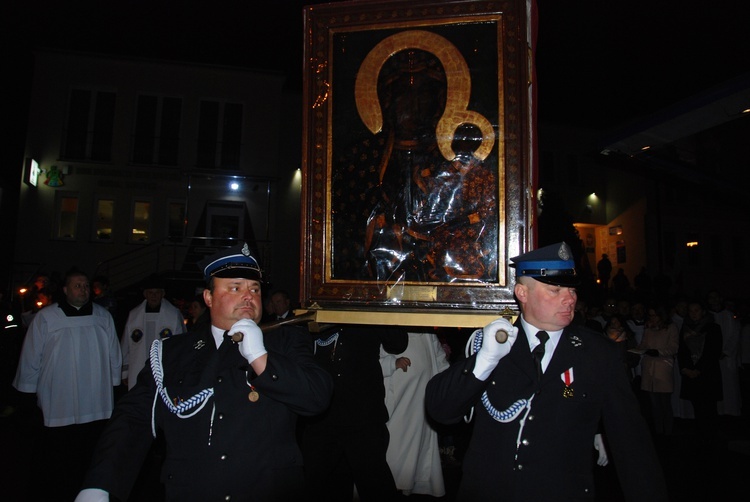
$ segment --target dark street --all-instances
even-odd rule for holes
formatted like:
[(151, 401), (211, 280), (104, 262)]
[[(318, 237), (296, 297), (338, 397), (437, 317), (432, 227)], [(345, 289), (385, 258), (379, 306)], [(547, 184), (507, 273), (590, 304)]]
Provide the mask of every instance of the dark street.
[[(750, 431), (746, 407), (744, 417), (721, 417), (720, 439), (714, 444), (695, 444), (692, 420), (676, 419), (674, 434), (656, 444), (665, 473), (672, 502), (683, 502), (717, 500), (744, 499), (750, 487)], [(38, 472), (31, 460), (32, 451), (41, 426), (40, 416), (34, 409), (22, 408), (0, 419), (0, 433), (5, 455), (2, 484), (2, 500), (34, 500), (28, 497), (29, 484), (45, 483), (45, 473)], [(606, 467), (595, 466), (597, 474), (597, 502), (617, 502), (624, 501), (612, 462)], [(157, 458), (151, 458), (147, 465), (152, 471), (143, 473), (140, 483), (134, 490), (131, 500), (140, 502), (163, 501), (158, 483)], [(413, 502), (432, 500), (453, 501), (460, 476), (460, 465), (444, 465), (447, 495), (439, 499), (420, 495), (401, 496), (402, 500), (409, 500)]]

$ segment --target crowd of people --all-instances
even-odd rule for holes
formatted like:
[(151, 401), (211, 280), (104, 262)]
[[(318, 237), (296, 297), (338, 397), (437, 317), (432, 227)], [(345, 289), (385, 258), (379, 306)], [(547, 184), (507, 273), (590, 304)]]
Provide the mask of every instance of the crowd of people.
[(575, 321), (597, 331), (621, 344), (622, 362), (657, 439), (672, 433), (674, 418), (693, 419), (702, 441), (709, 443), (722, 440), (717, 417), (738, 417), (742, 414), (743, 396), (747, 402), (747, 377), (742, 368), (750, 364), (750, 321), (747, 305), (723, 297), (720, 291), (715, 289), (693, 295), (660, 295), (643, 277), (635, 281), (639, 287), (626, 286), (620, 290), (605, 281), (602, 275), (601, 288), (588, 298), (578, 296)]
[[(235, 500), (395, 501), (411, 496), (461, 500), (492, 500), (499, 489), (512, 500), (588, 499), (595, 491), (596, 468), (612, 461), (625, 499), (667, 501), (667, 488), (656, 448), (674, 433), (676, 418), (693, 423), (696, 448), (721, 443), (720, 416), (739, 417), (750, 382), (750, 327), (746, 309), (713, 290), (702, 296), (658, 298), (642, 276), (637, 286), (604, 287), (589, 297), (577, 290), (579, 280), (565, 242), (512, 258), (517, 279), (513, 289), (521, 311), (514, 323), (502, 318), (479, 330), (412, 332), (401, 326), (334, 325), (313, 331), (304, 323), (293, 323), (294, 307), (286, 289), (267, 290), (260, 264), (245, 244), (222, 251), (200, 263), (206, 281), (196, 296), (185, 299), (170, 297), (162, 278), (154, 274), (141, 283), (142, 300), (132, 307), (117, 299), (104, 275), (91, 278), (74, 267), (61, 276), (39, 274), (23, 297), (17, 358), (3, 383), (3, 418), (22, 413), (39, 422), (28, 460), (50, 476), (47, 484), (28, 477), (21, 488), (27, 500), (126, 501), (149, 495), (149, 500), (204, 500), (218, 493)], [(444, 479), (447, 466), (462, 469), (457, 479)], [(533, 483), (542, 474), (551, 482)]]

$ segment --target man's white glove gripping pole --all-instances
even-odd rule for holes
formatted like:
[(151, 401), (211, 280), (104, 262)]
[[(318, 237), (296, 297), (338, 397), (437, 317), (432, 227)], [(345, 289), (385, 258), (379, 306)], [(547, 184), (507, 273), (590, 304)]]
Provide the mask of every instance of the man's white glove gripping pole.
[(518, 328), (512, 325), (511, 322), (504, 318), (500, 318), (483, 327), (483, 334), (482, 345), (477, 354), (475, 365), (473, 372), (476, 377), (481, 380), (486, 380), (497, 365), (499, 361), (509, 353), (517, 337)]
[(267, 352), (264, 346), (263, 339), (263, 333), (256, 323), (248, 319), (241, 319), (234, 324), (228, 333), (232, 340), (239, 344), (239, 351), (250, 363)]

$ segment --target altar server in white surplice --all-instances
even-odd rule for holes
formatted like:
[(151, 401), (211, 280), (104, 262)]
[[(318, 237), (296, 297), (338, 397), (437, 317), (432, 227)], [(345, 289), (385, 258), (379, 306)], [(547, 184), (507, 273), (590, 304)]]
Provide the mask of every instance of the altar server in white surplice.
[(121, 340), (122, 358), (122, 381), (127, 384), (129, 391), (135, 385), (138, 373), (144, 368), (149, 355), (149, 351), (154, 340), (168, 338), (185, 332), (185, 323), (184, 318), (180, 310), (164, 298), (165, 294), (164, 283), (158, 276), (152, 275), (145, 282), (143, 288), (144, 301), (130, 311)]
[[(30, 463), (43, 478), (43, 482), (37, 477), (31, 475), (23, 497), (19, 496), (16, 500), (73, 500), (83, 478), (101, 431), (112, 414), (114, 405), (114, 388), (120, 384), (121, 355), (114, 321), (110, 313), (102, 306), (92, 303), (89, 281), (85, 273), (74, 268), (66, 273), (62, 296), (59, 301), (43, 308), (36, 313), (26, 333), (13, 386), (38, 406), (42, 414), (43, 426), (33, 441), (27, 441), (31, 458)], [(26, 426), (35, 427), (29, 422)]]
[(398, 489), (404, 494), (422, 494), (440, 497), (445, 494), (445, 490), (440, 457), (437, 432), (429, 425), (424, 407), (425, 389), (430, 377), (450, 367), (445, 352), (436, 335), (431, 333), (409, 333), (409, 345), (404, 353), (397, 355), (389, 354), (381, 349), (381, 365), (383, 370), (386, 395), (385, 400), (390, 419), (387, 424), (391, 436), (387, 453), (387, 461), (391, 469)]

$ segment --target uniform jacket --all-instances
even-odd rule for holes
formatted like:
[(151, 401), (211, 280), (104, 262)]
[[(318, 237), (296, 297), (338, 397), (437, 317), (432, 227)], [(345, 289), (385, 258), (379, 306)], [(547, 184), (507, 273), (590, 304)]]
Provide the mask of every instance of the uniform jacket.
[[(520, 330), (509, 354), (502, 359), (486, 381), (481, 381), (473, 375), (476, 355), (455, 363), (447, 370), (431, 378), (426, 391), (427, 412), (440, 423), (458, 423), (473, 405), (474, 430), (464, 459), (462, 480), (457, 499), (465, 501), (595, 501), (593, 471), (593, 440), (601, 423), (627, 501), (667, 501), (666, 486), (648, 431), (626, 375), (622, 370), (621, 356), (614, 342), (584, 327), (572, 325), (565, 329), (541, 381), (540, 390), (534, 397), (520, 439), (519, 431), (524, 413), (507, 423), (495, 420), (479, 400), (485, 391), (493, 407), (503, 412), (518, 400), (531, 397), (536, 389), (536, 373), (526, 336), (519, 320), (516, 325)], [(562, 373), (573, 368), (572, 396), (565, 397)]]
[[(320, 413), (328, 406), (332, 390), (331, 377), (314, 362), (307, 332), (295, 327), (282, 327), (263, 337), (268, 356), (268, 366), (260, 376), (255, 375), (235, 344), (226, 341), (217, 349), (209, 327), (162, 341), (163, 381), (170, 400), (177, 402), (186, 401), (205, 389), (213, 389), (214, 393), (203, 404), (182, 412), (189, 418), (181, 418), (168, 410), (161, 394), (156, 395), (156, 381), (149, 362), (139, 374), (136, 386), (118, 401), (113, 417), (103, 434), (84, 486), (104, 489), (121, 500), (126, 500), (152, 441), (152, 406), (156, 428), (166, 439), (167, 452), (162, 474), (167, 500), (184, 501), (231, 500), (250, 501), (292, 501), (299, 493), (303, 478), (301, 454), (295, 440), (296, 416)], [(255, 402), (249, 401), (249, 380), (260, 398)]]
[(381, 326), (375, 327), (352, 325), (343, 325), (314, 336), (315, 341), (327, 340), (338, 333), (336, 341), (323, 346), (317, 346), (315, 350), (316, 361), (330, 373), (334, 380), (335, 389), (330, 408), (322, 415), (305, 421), (310, 424), (318, 423), (359, 425), (364, 422), (374, 422), (385, 424), (388, 420), (388, 413), (385, 403), (385, 390), (380, 360), (381, 344), (386, 353), (399, 354), (405, 351), (408, 345), (408, 333), (404, 328)]

